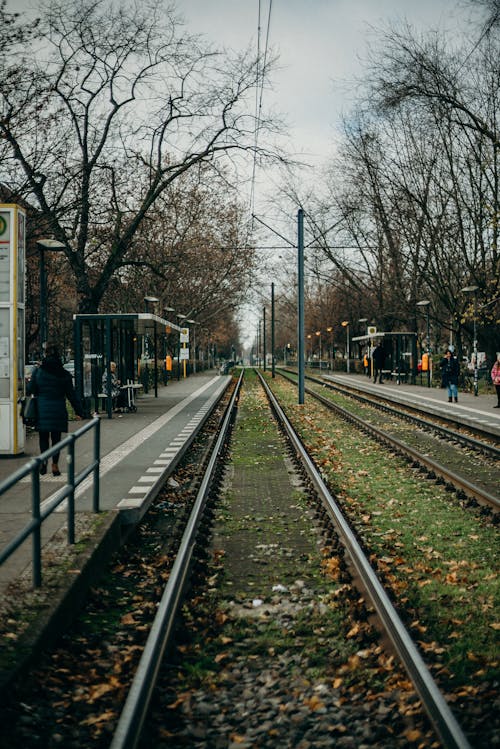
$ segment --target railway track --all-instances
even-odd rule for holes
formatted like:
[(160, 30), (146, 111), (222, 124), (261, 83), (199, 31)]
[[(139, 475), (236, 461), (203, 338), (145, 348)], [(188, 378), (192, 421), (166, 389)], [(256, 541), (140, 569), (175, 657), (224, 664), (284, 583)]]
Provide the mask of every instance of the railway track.
[[(430, 674), (411, 637), (401, 621), (350, 527), (272, 392), (262, 380), (273, 411), (281, 428), (285, 431), (293, 449), (343, 542), (362, 585), (408, 674), (437, 733), (445, 747), (469, 747), (469, 743)], [(111, 745), (111, 749), (121, 749), (137, 746), (146, 716), (149, 701), (158, 672), (160, 658), (167, 648), (169, 637), (172, 632), (181, 593), (186, 581), (186, 570), (189, 565), (186, 555), (192, 555), (195, 529), (199, 525), (201, 508), (205, 505), (210, 483), (208, 478), (203, 481), (175, 563), (140, 663)], [(226, 439), (223, 431), (214, 450), (214, 455), (218, 455), (220, 442)], [(213, 474), (213, 459), (206, 475)], [(230, 423), (230, 415), (226, 421)]]
[[(428, 408), (424, 409), (416, 402), (398, 403), (386, 395), (368, 393), (352, 384), (334, 382), (329, 378), (317, 377), (306, 375), (307, 380), (342, 395), (348, 396), (354, 400), (371, 406), (390, 415), (403, 419), (423, 429), (428, 429), (446, 439), (490, 457), (496, 461), (500, 459), (500, 450), (498, 438), (492, 435), (490, 431), (484, 430), (478, 425), (465, 425), (459, 422), (456, 417), (446, 417), (441, 413), (433, 417)], [(285, 369), (277, 369), (278, 373), (295, 381), (296, 371)]]
[[(178, 736), (168, 728), (160, 731), (164, 744), (158, 740), (151, 743), (151, 722), (165, 720), (166, 706), (162, 703), (159, 714), (154, 712), (147, 718), (151, 698), (158, 689), (157, 678), (171, 680), (177, 665), (169, 665), (169, 653), (175, 649), (174, 636), (180, 637), (177, 622), (187, 586), (191, 585), (192, 572), (207, 558), (208, 539), (214, 520), (214, 497), (219, 495), (221, 490), (221, 465), (227, 444), (229, 431), (234, 422), (239, 393), (236, 389), (227, 408), (222, 429), (216, 438), (202, 478), (197, 479), (198, 486), (192, 508), (186, 523), (178, 550), (171, 558), (171, 565), (167, 559), (157, 579), (168, 579), (159, 603), (153, 604), (158, 612), (149, 628), (150, 634), (141, 649), (142, 655), (116, 723), (116, 711), (111, 710), (104, 735), (106, 742), (92, 741), (97, 746), (111, 744), (111, 748), (141, 746), (213, 746), (210, 742), (204, 745), (200, 736), (190, 745), (188, 735)], [(337, 548), (338, 542), (333, 539), (332, 523), (342, 540), (342, 548), (346, 550), (350, 560), (347, 565), (360, 585), (364, 596), (371, 601), (369, 618), (376, 616), (391, 642), (412, 681), (431, 723), (439, 738), (425, 746), (470, 747), (469, 742), (433, 678), (409, 632), (396, 612), (390, 596), (383, 588), (362, 547), (313, 461), (303, 447), (302, 443), (275, 397), (266, 386), (267, 396), (289, 444), (288, 453), (301, 465), (299, 470), (306, 478), (301, 479), (309, 493), (315, 494), (316, 511), (332, 548)], [(231, 734), (236, 742), (248, 746), (267, 746), (266, 739), (276, 746), (280, 745), (276, 738), (280, 720), (275, 726), (270, 726), (266, 735), (260, 734), (261, 743), (245, 743), (235, 728)], [(408, 742), (401, 736), (401, 743), (397, 743), (397, 737), (391, 736), (392, 743), (374, 742), (372, 746), (414, 746), (418, 737), (428, 736), (428, 728), (423, 729), (408, 730)], [(245, 507), (247, 515), (242, 516), (249, 525), (262, 524), (262, 518), (248, 516), (249, 509)], [(272, 599), (268, 606), (279, 619), (282, 604)], [(314, 639), (322, 639), (318, 635), (324, 625), (310, 615), (314, 625)], [(215, 725), (220, 715), (212, 714), (204, 702), (205, 724), (213, 718)], [(315, 713), (316, 707), (310, 707), (308, 713), (324, 727), (325, 719)], [(339, 591), (344, 590), (346, 578), (340, 561)], [(272, 544), (268, 544), (270, 554), (276, 557), (277, 567), (281, 539), (273, 552)], [(362, 622), (351, 626), (351, 631), (366, 626), (366, 614), (362, 614)], [(269, 418), (263, 413), (262, 439), (268, 439), (265, 425)], [(328, 730), (335, 736), (334, 716), (329, 719)], [(264, 444), (263, 455), (273, 451), (272, 445)], [(148, 728), (149, 738), (140, 737), (145, 724)], [(222, 663), (227, 655), (223, 653), (214, 660)], [(315, 692), (309, 705), (318, 705)], [(278, 514), (273, 514), (273, 525), (278, 523)], [(277, 714), (282, 716), (286, 708), (282, 705)], [(323, 697), (319, 704), (327, 704), (327, 698)], [(112, 739), (109, 733), (110, 726), (114, 726)], [(367, 653), (371, 646), (357, 651)], [(338, 709), (336, 696), (332, 708)], [(91, 725), (91, 719), (87, 718), (83, 723)], [(221, 716), (228, 707), (219, 709)], [(257, 476), (265, 470), (257, 468)], [(123, 697), (123, 685), (118, 691)], [(415, 708), (414, 713), (418, 718), (419, 710)], [(73, 746), (69, 740), (64, 746)], [(286, 617), (286, 627), (291, 626)], [(272, 660), (274, 655), (268, 648)], [(323, 605), (321, 615), (325, 614)]]
[[(458, 460), (462, 467), (461, 472), (455, 471), (404, 441), (390, 434), (379, 426), (370, 422), (365, 416), (356, 415), (353, 411), (334, 402), (312, 388), (305, 388), (306, 392), (334, 412), (411, 462), (415, 466), (426, 471), (428, 476), (446, 484), (449, 489), (456, 491), (460, 499), (468, 498), (491, 510), (498, 520), (500, 508), (500, 499), (496, 491), (498, 487), (498, 469), (497, 464), (500, 457), (500, 449), (488, 441), (480, 440), (466, 434), (444, 427), (438, 422), (418, 417), (404, 409), (389, 405), (377, 398), (361, 394), (353, 389), (327, 383), (326, 387), (343, 395), (347, 393), (357, 401), (375, 408), (380, 409), (394, 417), (408, 421), (417, 428), (423, 428), (445, 438), (448, 442), (474, 451), (486, 456), (491, 461), (492, 469), (490, 483), (491, 491), (468, 478), (464, 473), (463, 459)], [(326, 382), (317, 378), (307, 378), (324, 388)], [(296, 380), (289, 374), (284, 371), (280, 373), (292, 383)]]

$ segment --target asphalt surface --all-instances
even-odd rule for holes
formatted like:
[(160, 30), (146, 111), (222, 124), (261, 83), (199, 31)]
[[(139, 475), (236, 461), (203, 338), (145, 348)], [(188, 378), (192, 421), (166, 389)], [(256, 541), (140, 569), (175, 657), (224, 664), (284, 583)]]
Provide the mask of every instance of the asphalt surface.
[[(219, 375), (214, 371), (192, 375), (185, 379), (173, 380), (165, 387), (159, 388), (157, 398), (152, 392), (139, 396), (136, 401), (137, 411), (123, 414), (114, 414), (110, 420), (105, 413), (100, 415), (100, 510), (119, 510), (126, 522), (133, 522), (143, 514), (159, 489), (164, 475), (177, 460), (190, 435), (204, 419), (218, 395), (230, 381), (230, 377)], [(32, 432), (27, 435), (24, 455), (0, 459), (0, 550), (4, 548), (30, 519), (32, 485), (30, 476), (23, 479), (5, 493), (1, 493), (2, 482), (39, 454), (38, 435)], [(31, 544), (28, 539), (0, 568), (0, 596), (7, 585), (30, 565), (32, 555)], [(50, 461), (47, 475), (40, 477), (40, 490), (42, 511), (67, 481), (67, 453), (62, 453), (58, 463), (62, 473), (61, 477), (52, 477)], [(94, 451), (94, 430), (89, 430), (76, 442), (75, 457), (75, 469), (77, 474), (92, 462)], [(42, 545), (50, 544), (51, 537), (67, 521), (64, 504), (43, 523)], [(92, 482), (89, 476), (76, 490), (76, 512), (92, 512)], [(70, 422), (70, 432), (74, 433), (81, 428), (84, 422)]]

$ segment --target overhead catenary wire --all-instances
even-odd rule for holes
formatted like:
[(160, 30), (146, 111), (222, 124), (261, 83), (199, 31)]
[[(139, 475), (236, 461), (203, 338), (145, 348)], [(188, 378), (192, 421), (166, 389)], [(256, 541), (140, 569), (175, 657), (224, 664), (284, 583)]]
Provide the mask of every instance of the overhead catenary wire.
[(272, 7), (272, 0), (269, 0), (269, 4), (267, 22), (264, 50), (261, 63), (261, 0), (259, 0), (258, 5), (257, 38), (257, 55), (256, 78), (255, 101), (255, 127), (254, 148), (252, 172), (250, 195), (250, 211), (253, 216), (255, 203), (255, 188), (257, 161), (257, 154), (258, 140), (261, 121), (264, 83), (264, 80), (269, 44)]

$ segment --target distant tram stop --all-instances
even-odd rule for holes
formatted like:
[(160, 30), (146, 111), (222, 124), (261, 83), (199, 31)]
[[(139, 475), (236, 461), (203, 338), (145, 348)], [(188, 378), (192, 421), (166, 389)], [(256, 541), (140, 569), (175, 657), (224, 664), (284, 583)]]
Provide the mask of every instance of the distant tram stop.
[(378, 332), (375, 327), (370, 327), (365, 335), (353, 337), (352, 342), (359, 347), (359, 357), (362, 361), (365, 354), (369, 357), (369, 366), (372, 367), (372, 351), (379, 344), (384, 348), (385, 362), (383, 371), (385, 379), (389, 377), (398, 383), (404, 383), (416, 384), (418, 367), (417, 348), (417, 333), (408, 331), (396, 332)]
[(116, 362), (116, 375), (126, 393), (129, 407), (135, 408), (135, 394), (139, 389), (145, 392), (151, 390), (158, 396), (159, 377), (162, 377), (162, 384), (166, 384), (168, 375), (172, 373), (172, 352), (178, 358), (180, 327), (174, 323), (150, 313), (119, 313), (115, 314), (74, 314), (75, 380), (75, 389), (84, 404), (87, 415), (94, 411), (104, 410), (111, 419), (113, 411), (113, 401), (110, 388), (103, 387), (103, 374), (108, 372), (107, 381), (111, 382), (111, 362)]

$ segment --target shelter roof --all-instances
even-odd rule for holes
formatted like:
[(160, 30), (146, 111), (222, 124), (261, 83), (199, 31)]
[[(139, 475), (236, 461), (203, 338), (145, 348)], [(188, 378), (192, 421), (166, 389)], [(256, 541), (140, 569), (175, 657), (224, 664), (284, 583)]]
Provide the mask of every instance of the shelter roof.
[(93, 322), (106, 322), (107, 320), (114, 321), (119, 324), (129, 322), (136, 333), (143, 335), (154, 329), (155, 325), (162, 327), (168, 327), (179, 332), (182, 328), (177, 324), (165, 319), (151, 313), (111, 313), (109, 314), (75, 314), (73, 317), (74, 320)]
[(359, 336), (354, 337), (350, 340), (354, 341), (365, 342), (370, 342), (376, 339), (387, 337), (387, 338), (396, 337), (412, 336), (416, 337), (417, 333), (413, 331), (389, 331), (385, 332), (381, 331), (373, 334), (366, 334)]

